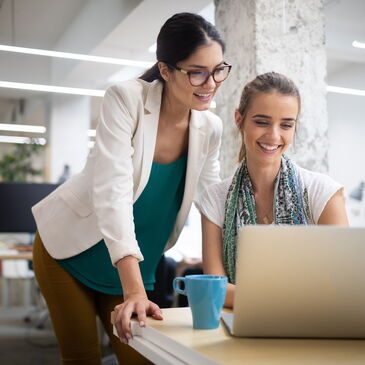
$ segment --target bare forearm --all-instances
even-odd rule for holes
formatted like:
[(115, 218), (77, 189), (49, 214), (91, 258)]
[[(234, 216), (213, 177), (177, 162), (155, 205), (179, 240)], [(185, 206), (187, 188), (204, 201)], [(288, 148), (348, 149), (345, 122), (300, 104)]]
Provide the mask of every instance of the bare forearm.
[(234, 295), (235, 285), (231, 284), (228, 284), (227, 287), (226, 296), (224, 304), (224, 307), (229, 308), (233, 308), (234, 299)]
[(132, 314), (137, 314), (138, 320), (141, 327), (145, 326), (146, 320), (146, 316), (151, 315), (154, 319), (163, 320), (161, 309), (156, 304), (148, 300), (145, 289), (144, 288), (141, 274), (137, 259), (132, 256), (127, 256), (118, 261), (116, 265), (118, 269), (123, 289), (124, 295), (123, 302), (115, 307), (115, 324), (118, 335), (123, 343), (127, 343), (132, 337), (130, 322)]
[(147, 298), (143, 283), (139, 266), (138, 261), (135, 257), (131, 256), (127, 256), (117, 262), (117, 266), (122, 285), (124, 296), (125, 297), (136, 294), (145, 295)]

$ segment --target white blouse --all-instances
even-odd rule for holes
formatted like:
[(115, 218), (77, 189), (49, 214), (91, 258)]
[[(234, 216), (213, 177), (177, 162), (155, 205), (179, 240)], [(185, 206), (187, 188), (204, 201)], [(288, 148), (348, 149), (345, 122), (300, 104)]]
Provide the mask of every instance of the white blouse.
[[(311, 216), (313, 221), (307, 222), (310, 224), (318, 224), (318, 221), (327, 203), (330, 199), (338, 190), (343, 189), (343, 185), (339, 184), (327, 175), (302, 168), (295, 164), (298, 172), (299, 178), (302, 183), (301, 186), (307, 189), (308, 193)], [(219, 183), (216, 183), (206, 188), (196, 201), (196, 205), (199, 211), (213, 223), (222, 228), (225, 214), (225, 204), (228, 191), (232, 181), (233, 175), (231, 177), (226, 179)]]

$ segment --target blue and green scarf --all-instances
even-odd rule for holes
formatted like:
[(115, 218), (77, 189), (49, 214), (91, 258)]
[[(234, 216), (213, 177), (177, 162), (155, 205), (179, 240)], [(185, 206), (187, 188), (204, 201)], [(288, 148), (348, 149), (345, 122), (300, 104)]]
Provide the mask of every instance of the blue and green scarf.
[[(235, 283), (235, 274), (237, 243), (237, 238), (239, 230), (245, 225), (252, 225), (257, 224), (257, 220), (254, 193), (247, 167), (246, 160), (244, 160), (236, 171), (229, 189), (225, 205), (225, 217), (223, 227), (223, 259), (226, 272), (230, 283)], [(310, 219), (310, 213), (308, 201), (308, 193), (306, 189), (300, 189), (300, 183), (297, 170), (295, 166), (288, 157), (283, 155), (280, 169), (275, 181), (274, 210), (274, 223), (278, 225), (293, 225), (302, 224), (306, 225)]]

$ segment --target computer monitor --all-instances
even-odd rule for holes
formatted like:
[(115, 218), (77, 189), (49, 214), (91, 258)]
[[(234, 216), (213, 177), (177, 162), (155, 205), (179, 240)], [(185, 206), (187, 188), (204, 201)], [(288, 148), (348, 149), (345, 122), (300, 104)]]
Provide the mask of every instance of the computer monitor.
[(36, 225), (30, 208), (60, 185), (57, 184), (37, 183), (0, 183), (0, 232), (15, 233), (34, 233), (36, 230)]

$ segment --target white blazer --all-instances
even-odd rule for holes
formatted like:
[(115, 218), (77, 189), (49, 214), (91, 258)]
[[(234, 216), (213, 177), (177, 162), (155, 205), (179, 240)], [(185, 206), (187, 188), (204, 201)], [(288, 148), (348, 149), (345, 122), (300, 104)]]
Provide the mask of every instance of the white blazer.
[[(163, 84), (157, 80), (151, 83), (140, 80), (132, 80), (112, 86), (108, 89), (103, 100), (94, 148), (90, 152), (84, 169), (62, 185), (32, 208), (33, 213), (41, 239), (50, 255), (57, 259), (72, 257), (91, 247), (103, 238), (113, 263), (128, 255), (132, 255), (143, 261), (134, 231), (133, 204), (138, 198), (148, 182), (155, 149)], [(218, 159), (222, 130), (221, 120), (208, 110), (203, 112), (192, 110), (189, 128), (189, 145), (184, 196), (174, 227), (166, 245), (165, 250), (173, 246), (183, 227), (195, 195), (210, 184), (220, 181), (219, 174), (220, 167)]]

